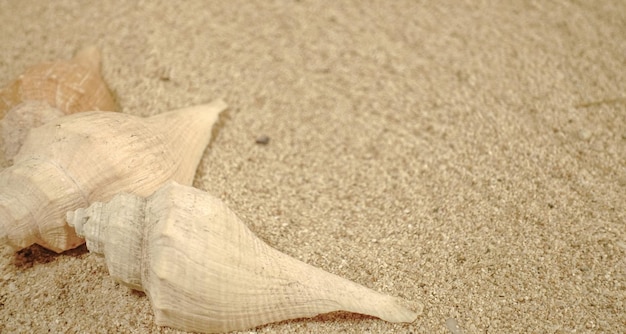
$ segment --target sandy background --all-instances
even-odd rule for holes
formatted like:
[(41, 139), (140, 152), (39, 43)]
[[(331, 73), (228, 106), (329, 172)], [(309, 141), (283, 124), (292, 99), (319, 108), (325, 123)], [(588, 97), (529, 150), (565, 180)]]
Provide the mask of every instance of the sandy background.
[[(67, 0), (51, 2), (0, 0), (0, 86), (8, 83), (28, 66), (46, 60), (69, 58), (80, 47), (95, 43), (103, 50), (103, 74), (125, 113), (146, 116), (223, 97), (230, 105), (198, 170), (195, 185), (222, 198), (265, 242), (294, 257), (374, 289), (424, 305), (422, 314), (414, 324), (390, 324), (371, 317), (340, 313), (264, 326), (250, 331), (261, 333), (449, 333), (445, 321), (454, 317), (465, 333), (626, 333), (626, 4), (622, 1), (320, 1), (210, 2), (200, 1), (84, 2)], [(17, 254), (7, 247), (0, 247), (0, 333), (174, 333), (178, 331), (154, 326), (148, 298), (111, 281), (101, 259), (82, 248), (57, 256), (34, 246)], [(268, 146), (254, 143), (258, 136), (269, 135)]]

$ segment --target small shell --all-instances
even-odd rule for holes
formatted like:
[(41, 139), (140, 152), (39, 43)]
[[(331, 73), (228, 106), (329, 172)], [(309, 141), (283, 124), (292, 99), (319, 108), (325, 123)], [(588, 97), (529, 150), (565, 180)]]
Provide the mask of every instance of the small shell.
[(0, 91), (0, 118), (4, 116), (9, 110), (25, 101), (43, 101), (67, 114), (83, 111), (97, 110), (108, 111), (113, 111), (117, 109), (116, 103), (107, 86), (100, 74), (100, 54), (98, 49), (94, 47), (88, 47), (78, 52), (73, 59), (39, 64), (29, 68), (14, 81), (6, 87)]
[(256, 237), (234, 213), (220, 200), (203, 191), (170, 182), (147, 198), (129, 194), (118, 194), (108, 203), (94, 203), (89, 208), (68, 212), (68, 223), (76, 228), (77, 233), (85, 237), (90, 251), (104, 255), (110, 274), (116, 279), (134, 289), (145, 291), (152, 304), (157, 325), (168, 326), (187, 331), (213, 333), (247, 329), (272, 322), (305, 317), (341, 310), (370, 315), (392, 322), (413, 322), (418, 314), (403, 306), (402, 300), (376, 292), (365, 287), (297, 260), (272, 248)]
[(30, 130), (25, 142), (15, 158), (15, 165), (0, 171), (0, 243), (7, 242), (15, 248), (23, 248), (36, 243), (57, 252), (77, 247), (84, 242), (65, 222), (65, 215), (67, 211), (83, 207), (94, 201), (106, 201), (119, 192), (124, 191), (146, 196), (158, 189), (165, 181), (173, 180), (185, 184), (191, 184), (199, 161), (211, 136), (211, 130), (220, 112), (226, 108), (224, 101), (216, 101), (210, 104), (191, 107), (144, 118), (121, 113), (94, 111), (67, 115)]

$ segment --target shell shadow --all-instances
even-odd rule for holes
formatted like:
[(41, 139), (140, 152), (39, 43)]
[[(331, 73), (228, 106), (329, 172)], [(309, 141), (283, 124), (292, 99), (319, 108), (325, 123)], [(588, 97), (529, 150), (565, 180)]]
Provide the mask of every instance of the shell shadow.
[(319, 323), (332, 323), (330, 322), (340, 323), (344, 322), (346, 323), (363, 321), (364, 320), (380, 320), (376, 317), (357, 313), (355, 313), (344, 311), (336, 311), (322, 314), (309, 318), (302, 318), (290, 319), (272, 323), (266, 324), (256, 327), (256, 329), (260, 329), (271, 326), (291, 323), (293, 324), (300, 323), (304, 324)]
[(60, 253), (54, 252), (36, 244), (34, 244), (26, 248), (20, 250), (15, 253), (12, 263), (17, 269), (28, 269), (35, 265), (48, 263), (53, 261), (57, 258), (67, 256), (80, 258), (89, 253), (85, 244), (73, 249)]

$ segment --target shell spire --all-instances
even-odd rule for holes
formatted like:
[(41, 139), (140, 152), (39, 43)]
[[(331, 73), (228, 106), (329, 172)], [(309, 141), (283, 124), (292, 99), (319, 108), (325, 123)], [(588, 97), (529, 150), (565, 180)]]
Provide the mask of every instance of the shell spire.
[(101, 55), (100, 51), (97, 47), (92, 45), (84, 48), (78, 51), (74, 57), (73, 60), (87, 68), (89, 68), (93, 71), (98, 72), (100, 69), (101, 59)]
[(171, 182), (146, 198), (128, 194), (119, 194), (107, 203), (94, 203), (89, 207), (68, 213), (68, 223), (76, 228), (77, 233), (85, 237), (90, 251), (104, 256), (110, 275), (133, 289), (145, 291), (152, 304), (157, 325), (167, 326), (188, 331), (212, 333), (246, 329), (273, 322), (304, 317), (340, 310), (370, 315), (392, 322), (413, 322), (418, 314), (403, 306), (400, 299), (379, 293), (360, 285), (302, 262), (272, 248), (255, 236), (235, 214), (220, 200), (203, 191)]
[(83, 242), (65, 222), (65, 212), (86, 206), (95, 201), (107, 201), (119, 192), (128, 192), (144, 196), (149, 195), (170, 179), (191, 185), (198, 164), (210, 139), (213, 126), (220, 112), (226, 108), (226, 104), (220, 100), (211, 103), (173, 111), (146, 118), (120, 113), (94, 111), (78, 113), (61, 117), (31, 130), (19, 153), (15, 157), (14, 165), (0, 172), (0, 240), (5, 240), (15, 248), (23, 248), (36, 243), (54, 251), (59, 252), (79, 246)]

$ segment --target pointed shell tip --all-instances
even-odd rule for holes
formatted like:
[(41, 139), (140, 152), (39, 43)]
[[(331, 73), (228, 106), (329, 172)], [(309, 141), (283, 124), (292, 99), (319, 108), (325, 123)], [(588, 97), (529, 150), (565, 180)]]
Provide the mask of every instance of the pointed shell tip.
[(74, 57), (74, 60), (84, 65), (93, 69), (98, 69), (100, 65), (101, 59), (101, 55), (100, 51), (97, 46), (93, 45), (82, 48), (78, 51)]
[(396, 323), (411, 323), (418, 319), (416, 318), (423, 312), (423, 304), (419, 302), (409, 301), (394, 297), (387, 300), (391, 302), (388, 304), (385, 312), (381, 313), (379, 317), (383, 320)]
[(219, 111), (218, 112), (218, 113), (223, 111), (228, 108), (228, 106), (226, 102), (222, 99), (216, 99), (206, 104), (206, 106), (210, 108), (214, 108)]

